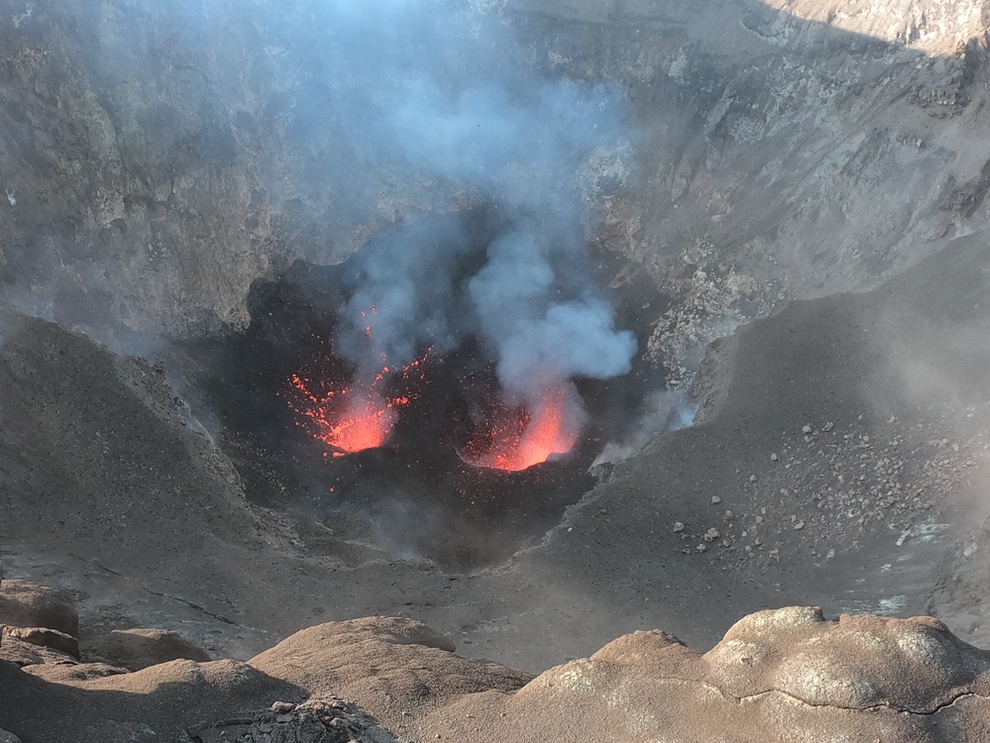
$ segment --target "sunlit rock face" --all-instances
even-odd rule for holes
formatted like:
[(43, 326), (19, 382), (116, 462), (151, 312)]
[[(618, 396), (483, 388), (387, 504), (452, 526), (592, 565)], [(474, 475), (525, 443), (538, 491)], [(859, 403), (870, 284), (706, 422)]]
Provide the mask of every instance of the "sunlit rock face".
[(946, 3), (933, 3), (922, 0), (856, 0), (837, 6), (815, 0), (798, 0), (794, 2), (771, 0), (765, 4), (773, 8), (800, 18), (824, 23), (846, 31), (867, 35), (934, 54), (953, 54), (973, 40), (984, 41), (990, 15), (986, 3), (981, 0), (957, 0)]
[(574, 660), (533, 677), (498, 664), (461, 658), (450, 640), (416, 619), (376, 617), (320, 624), (299, 631), (246, 662), (176, 660), (133, 670), (58, 657), (30, 662), (21, 671), (9, 662), (0, 669), (11, 694), (0, 701), (0, 710), (18, 735), (72, 742), (92, 739), (93, 729), (105, 731), (101, 740), (126, 741), (139, 725), (147, 741), (178, 728), (201, 740), (269, 740), (390, 742), (400, 740), (457, 740), (461, 741), (608, 740), (611, 735), (633, 743), (673, 740), (688, 742), (774, 743), (885, 740), (919, 743), (975, 743), (986, 740), (990, 685), (990, 655), (962, 642), (935, 620), (843, 616), (830, 622), (814, 607), (791, 607), (755, 613), (739, 620), (716, 647), (705, 654), (656, 629), (620, 636), (588, 658)]

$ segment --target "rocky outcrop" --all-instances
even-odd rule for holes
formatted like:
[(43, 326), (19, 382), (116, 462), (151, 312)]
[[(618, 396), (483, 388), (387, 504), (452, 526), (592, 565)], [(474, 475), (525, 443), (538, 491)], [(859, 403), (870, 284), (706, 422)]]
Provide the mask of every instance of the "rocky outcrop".
[[(76, 666), (79, 651), (74, 655), (56, 647), (51, 647), (46, 643), (50, 640), (42, 636), (46, 633), (55, 631), (34, 628), (30, 630), (21, 630), (28, 633), (35, 633), (34, 642), (26, 640), (5, 631), (2, 634), (4, 638), (0, 651), (0, 661), (15, 664), (19, 667), (45, 673), (63, 666)], [(61, 637), (51, 644), (65, 647), (72, 642)]]
[[(817, 608), (797, 607), (760, 612), (740, 620), (711, 651), (701, 654), (661, 631), (639, 632), (615, 640), (589, 658), (573, 661), (532, 678), (492, 664), (456, 657), (449, 642), (415, 619), (373, 618), (317, 626), (298, 633), (248, 663), (176, 661), (129, 674), (48, 684), (0, 665), (0, 679), (11, 692), (0, 698), (0, 720), (24, 738), (82, 742), (98, 731), (102, 741), (149, 740), (183, 729), (191, 741), (237, 740), (246, 743), (289, 741), (384, 743), (402, 739), (513, 742), (622, 740), (631, 743), (655, 741), (659, 734), (688, 743), (787, 743), (791, 741), (886, 740), (919, 743), (978, 743), (990, 732), (990, 654), (961, 642), (936, 620), (844, 616), (828, 622)], [(359, 706), (343, 702), (328, 691), (334, 687)]]
[(53, 589), (24, 581), (7, 579), (0, 584), (0, 636), (8, 641), (0, 652), (0, 658), (16, 661), (23, 665), (39, 662), (46, 662), (48, 655), (24, 648), (24, 644), (41, 648), (73, 658), (79, 658), (78, 627), (78, 615), (71, 600), (60, 592)]
[(984, 0), (958, 0), (948, 3), (934, 3), (923, 0), (856, 0), (839, 5), (819, 0), (770, 0), (766, 3), (781, 12), (883, 40), (936, 54), (951, 54), (974, 40), (985, 41), (990, 19), (990, 5)]
[[(843, 617), (836, 621), (824, 621), (818, 609), (794, 608), (757, 613), (738, 622), (714, 649), (702, 655), (661, 632), (642, 632), (618, 639), (588, 659), (566, 664), (539, 676), (510, 699), (496, 700), (477, 717), (495, 723), (489, 739), (520, 741), (556, 734), (558, 740), (655, 740), (658, 730), (681, 741), (730, 740), (734, 743), (831, 740), (976, 741), (986, 734), (986, 720), (990, 705), (990, 655), (958, 641), (939, 623), (931, 619), (887, 620), (869, 617)], [(461, 723), (442, 737), (468, 738), (471, 723)], [(558, 710), (550, 724), (539, 720), (548, 710)], [(425, 731), (439, 730), (439, 718), (433, 717)], [(446, 720), (459, 720), (461, 714), (452, 714)], [(468, 703), (455, 709), (466, 714)]]
[(20, 641), (27, 644), (50, 649), (78, 659), (79, 655), (79, 643), (77, 638), (57, 630), (41, 627), (25, 628), (4, 626), (1, 633), (6, 638)]
[[(113, 630), (85, 638), (85, 668), (76, 668), (81, 657), (77, 612), (73, 603), (65, 594), (47, 587), (21, 580), (7, 580), (0, 590), (0, 635), (7, 642), (0, 650), (0, 659), (25, 667), (38, 666), (30, 671), (51, 679), (58, 677), (80, 679), (106, 676), (140, 669), (178, 659), (210, 662), (210, 655), (174, 632), (150, 629)], [(61, 670), (53, 672), (50, 666), (58, 666)], [(71, 667), (72, 671), (64, 674), (65, 667)]]
[(52, 629), (71, 636), (77, 636), (79, 631), (79, 618), (72, 601), (62, 593), (52, 588), (20, 580), (6, 579), (0, 586), (0, 624), (12, 627), (28, 628), (37, 627)]
[(128, 629), (126, 630), (113, 630), (105, 634), (87, 638), (87, 655), (89, 659), (102, 659), (113, 665), (133, 671), (174, 660), (185, 659), (208, 663), (211, 659), (208, 653), (173, 632), (151, 629)]

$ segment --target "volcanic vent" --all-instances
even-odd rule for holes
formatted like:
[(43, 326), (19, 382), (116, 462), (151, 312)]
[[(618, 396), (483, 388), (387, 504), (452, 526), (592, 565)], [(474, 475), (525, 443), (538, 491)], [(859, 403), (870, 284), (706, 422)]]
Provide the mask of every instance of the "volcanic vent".
[(637, 339), (618, 319), (580, 240), (539, 244), (541, 231), (522, 232), (518, 215), (493, 206), (428, 217), (372, 242), (340, 266), (319, 267), (298, 260), (275, 281), (257, 281), (251, 291), (251, 327), (220, 345), (192, 344), (200, 383), (223, 422), (229, 447), (257, 501), (300, 510), (318, 521), (343, 512), (364, 518), (373, 541), (399, 555), (423, 555), (458, 567), (503, 558), (540, 533), (590, 486), (589, 465), (605, 441), (620, 435), (636, 414), (650, 372), (633, 368)]

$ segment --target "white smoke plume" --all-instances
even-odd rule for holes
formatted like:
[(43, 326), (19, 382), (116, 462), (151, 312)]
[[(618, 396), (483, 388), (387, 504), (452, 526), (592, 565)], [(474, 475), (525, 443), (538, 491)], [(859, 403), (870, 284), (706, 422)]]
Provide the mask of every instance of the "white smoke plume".
[(409, 363), (425, 344), (442, 351), (472, 335), (496, 358), (499, 380), (510, 404), (534, 405), (551, 391), (564, 395), (567, 421), (578, 429), (584, 413), (571, 380), (576, 377), (610, 378), (627, 372), (636, 349), (633, 333), (617, 330), (613, 308), (596, 288), (587, 260), (578, 169), (597, 149), (615, 145), (625, 137), (625, 101), (617, 89), (537, 76), (520, 61), (525, 56), (500, 27), (468, 13), (459, 14), (428, 0), (369, 4), (337, 3), (340, 43), (359, 51), (350, 68), (362, 83), (345, 109), (353, 116), (353, 136), (367, 140), (378, 164), (411, 166), (499, 208), (505, 221), (488, 245), (483, 261), (464, 277), (464, 256), (475, 248), (464, 222), (450, 220), (434, 235), (424, 226), (368, 249), (360, 257), (352, 299), (343, 311), (336, 344), (365, 377), (375, 374), (383, 358), (393, 365)]

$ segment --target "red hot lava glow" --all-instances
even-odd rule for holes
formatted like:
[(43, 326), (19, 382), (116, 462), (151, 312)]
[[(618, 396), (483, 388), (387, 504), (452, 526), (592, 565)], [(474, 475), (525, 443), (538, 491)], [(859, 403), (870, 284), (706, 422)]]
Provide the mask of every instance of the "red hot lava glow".
[(382, 446), (390, 435), (397, 416), (393, 407), (401, 403), (386, 400), (376, 393), (354, 395), (348, 387), (340, 391), (329, 390), (321, 396), (313, 390), (313, 381), (294, 373), (290, 381), (300, 399), (292, 408), (303, 417), (312, 436), (327, 445), (334, 458)]
[(290, 383), (296, 394), (294, 400), (290, 400), (289, 405), (300, 417), (296, 425), (305, 427), (313, 437), (327, 445), (330, 455), (338, 457), (380, 447), (388, 441), (398, 417), (398, 410), (410, 403), (410, 396), (385, 397), (377, 389), (389, 375), (399, 374), (408, 382), (415, 376), (421, 380), (426, 376), (420, 368), (426, 363), (430, 350), (425, 355), (399, 370), (384, 365), (365, 392), (353, 386), (335, 390), (325, 381), (316, 381), (297, 373), (290, 376)]
[(505, 409), (498, 411), (484, 433), (474, 438), (461, 453), (462, 459), (473, 466), (512, 472), (519, 472), (570, 452), (577, 440), (579, 429), (569, 403), (567, 390), (554, 390), (543, 397), (539, 405), (534, 409), (524, 406)]

